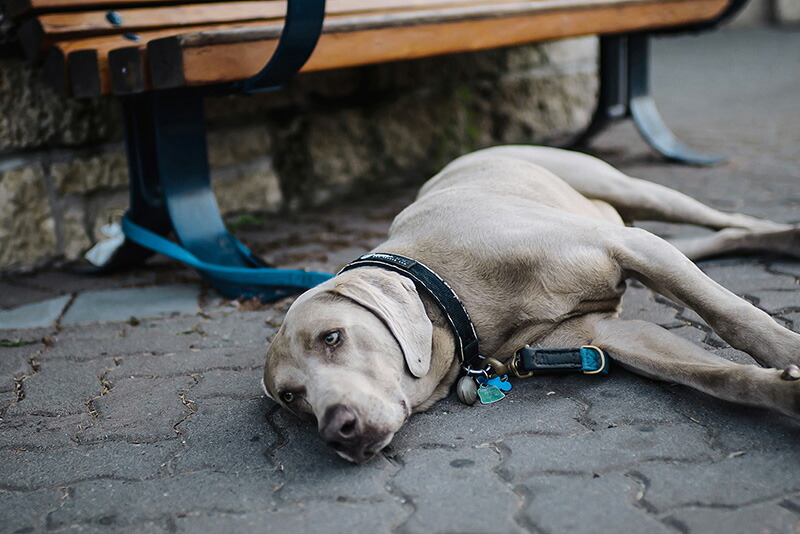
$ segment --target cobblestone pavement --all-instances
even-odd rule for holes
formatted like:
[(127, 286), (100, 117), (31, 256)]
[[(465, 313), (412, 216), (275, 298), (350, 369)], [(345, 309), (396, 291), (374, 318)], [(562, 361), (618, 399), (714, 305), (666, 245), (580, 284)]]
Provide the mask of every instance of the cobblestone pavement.
[[(55, 271), (0, 282), (0, 429), (0, 529), (4, 532), (164, 532), (657, 532), (800, 532), (800, 426), (784, 417), (715, 400), (684, 387), (644, 379), (615, 368), (608, 377), (546, 377), (517, 382), (507, 400), (488, 406), (464, 407), (451, 398), (412, 418), (386, 452), (363, 466), (349, 465), (323, 446), (315, 431), (261, 396), (259, 381), (266, 342), (280, 324), (288, 302), (262, 307), (225, 301), (200, 284), (194, 274), (163, 262), (134, 273), (99, 280)], [(617, 125), (594, 143), (593, 150), (630, 173), (678, 188), (712, 205), (785, 221), (800, 221), (800, 32), (738, 30), (656, 42), (655, 87), (666, 119), (690, 145), (731, 155), (727, 164), (707, 170), (666, 164), (651, 154), (629, 125)], [(340, 205), (324, 213), (254, 224), (240, 232), (245, 240), (283, 264), (332, 269), (380, 242), (394, 213), (412, 198), (413, 191), (402, 191), (388, 200), (369, 199)], [(769, 258), (712, 260), (701, 265), (708, 274), (794, 330), (800, 331), (800, 264)], [(648, 319), (726, 357), (746, 363), (750, 358), (726, 346), (694, 313), (633, 284), (626, 298), (624, 316)], [(654, 224), (647, 227), (671, 235), (687, 235), (697, 230)]]

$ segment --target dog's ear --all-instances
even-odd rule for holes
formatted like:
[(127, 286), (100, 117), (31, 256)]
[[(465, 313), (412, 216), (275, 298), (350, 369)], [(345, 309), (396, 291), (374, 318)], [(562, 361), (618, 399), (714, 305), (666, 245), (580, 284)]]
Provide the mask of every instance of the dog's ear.
[(399, 344), (409, 370), (413, 376), (420, 378), (428, 373), (431, 361), (433, 326), (426, 313), (422, 302), (412, 281), (403, 276), (383, 270), (359, 269), (358, 275), (339, 277), (332, 291), (352, 300), (368, 309), (384, 322)]

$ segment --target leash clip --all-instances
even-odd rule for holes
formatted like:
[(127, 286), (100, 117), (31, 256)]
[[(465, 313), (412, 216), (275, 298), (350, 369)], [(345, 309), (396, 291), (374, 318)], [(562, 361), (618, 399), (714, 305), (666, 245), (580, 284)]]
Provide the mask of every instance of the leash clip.
[(531, 348), (528, 344), (516, 350), (513, 355), (509, 362), (509, 367), (510, 369), (516, 377), (521, 379), (528, 378), (534, 375), (534, 371), (530, 371), (526, 373), (521, 373), (518, 366), (520, 360), (520, 356), (519, 352), (526, 348)]
[(498, 360), (494, 358), (487, 357), (485, 358), (486, 366), (484, 369), (484, 373), (486, 374), (487, 378), (500, 377), (507, 375), (509, 371), (509, 367)]

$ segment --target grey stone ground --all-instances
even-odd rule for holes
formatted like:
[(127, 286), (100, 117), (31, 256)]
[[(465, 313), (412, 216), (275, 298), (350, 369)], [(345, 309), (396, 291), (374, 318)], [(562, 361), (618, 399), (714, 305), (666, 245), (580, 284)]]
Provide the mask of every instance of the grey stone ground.
[[(490, 406), (464, 407), (451, 398), (412, 418), (385, 453), (360, 468), (346, 463), (324, 447), (314, 431), (260, 396), (259, 380), (266, 341), (281, 322), (287, 301), (258, 309), (225, 301), (199, 283), (193, 273), (162, 262), (144, 271), (98, 280), (57, 271), (0, 282), (0, 423), (0, 531), (247, 532), (800, 532), (800, 426), (784, 417), (715, 400), (684, 387), (647, 380), (615, 368), (607, 378), (547, 377), (516, 383), (508, 399)], [(628, 124), (615, 127), (596, 140), (592, 150), (631, 173), (683, 190), (714, 206), (800, 223), (800, 32), (738, 30), (656, 43), (656, 93), (669, 124), (690, 144), (731, 155), (727, 164), (708, 170), (665, 164), (649, 152)], [(352, 202), (322, 213), (250, 227), (242, 238), (283, 264), (332, 269), (381, 241), (391, 218), (414, 194), (406, 190), (390, 200)], [(718, 260), (701, 265), (709, 275), (800, 332), (800, 264), (771, 258)], [(624, 316), (646, 318), (731, 359), (748, 363), (749, 357), (725, 346), (694, 313), (634, 285), (626, 298)], [(654, 224), (647, 227), (671, 235), (686, 235), (697, 230)]]

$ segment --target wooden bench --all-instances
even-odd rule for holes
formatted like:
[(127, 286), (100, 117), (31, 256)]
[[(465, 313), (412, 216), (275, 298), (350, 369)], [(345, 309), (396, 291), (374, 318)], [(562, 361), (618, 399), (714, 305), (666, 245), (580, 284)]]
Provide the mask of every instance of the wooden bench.
[[(327, 0), (176, 1), (172, 0), (1, 0), (6, 18), (12, 21), (25, 56), (33, 64), (40, 65), (44, 79), (62, 94), (78, 98), (116, 94), (123, 105), (131, 181), (131, 205), (126, 219), (162, 237), (174, 233), (181, 245), (201, 262), (258, 271), (265, 267), (226, 231), (210, 189), (202, 98), (209, 94), (257, 92), (278, 87), (295, 74), (595, 34), (601, 35), (599, 107), (586, 135), (593, 135), (611, 120), (632, 116), (646, 139), (668, 158), (694, 163), (710, 163), (719, 159), (701, 154), (678, 142), (661, 120), (649, 93), (649, 37), (652, 33), (699, 30), (712, 27), (742, 7), (744, 0)], [(201, 268), (200, 273), (227, 296), (254, 295), (267, 301), (297, 289), (231, 283)], [(139, 263), (153, 253), (129, 240), (100, 271), (110, 271)]]

